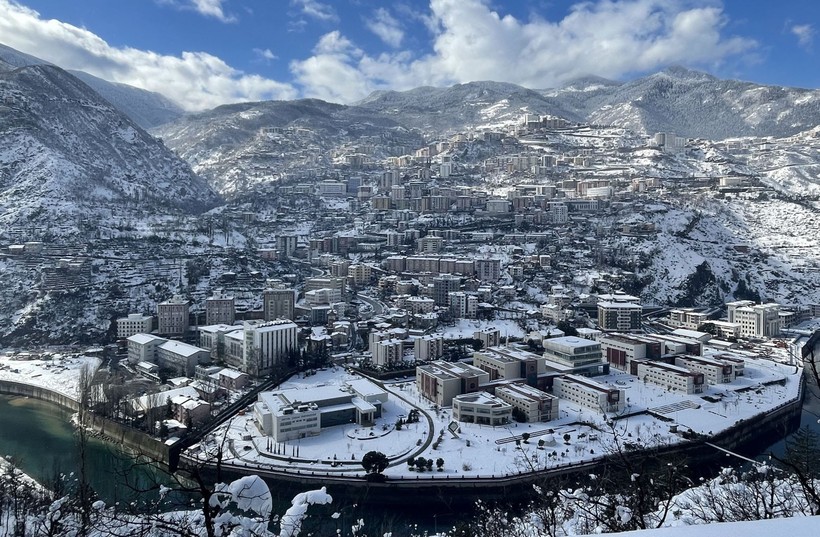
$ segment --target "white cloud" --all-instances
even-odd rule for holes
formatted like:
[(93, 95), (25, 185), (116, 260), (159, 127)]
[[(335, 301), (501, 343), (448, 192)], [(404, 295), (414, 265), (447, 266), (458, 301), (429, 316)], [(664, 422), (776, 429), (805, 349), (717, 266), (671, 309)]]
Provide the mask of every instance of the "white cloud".
[(372, 18), (365, 21), (366, 26), (385, 43), (391, 47), (398, 48), (401, 44), (404, 37), (404, 33), (398, 21), (385, 8), (379, 8), (373, 14)]
[(222, 5), (226, 0), (191, 0), (193, 8), (202, 15), (213, 17), (224, 22), (235, 22), (236, 18), (225, 14)]
[(269, 49), (265, 48), (267, 49), (254, 48), (253, 51), (255, 55), (256, 55), (258, 59), (268, 61), (272, 61), (278, 59), (278, 56)]
[(354, 65), (355, 59), (363, 57), (363, 53), (338, 31), (333, 31), (322, 36), (313, 51), (314, 55), (306, 60), (291, 62), (291, 70), (297, 81), (303, 88), (304, 95), (329, 101), (351, 102), (370, 92), (370, 83), (364, 73)]
[[(532, 88), (550, 88), (575, 77), (592, 74), (613, 78), (650, 71), (676, 64), (707, 68), (717, 66), (729, 58), (750, 53), (758, 46), (752, 39), (723, 35), (727, 19), (713, 1), (671, 2), (667, 0), (601, 0), (576, 4), (563, 19), (552, 21), (536, 17), (525, 21), (493, 11), (485, 0), (431, 0), (428, 26), (433, 33), (431, 53), (420, 57), (408, 51), (372, 56), (343, 49), (330, 56), (317, 49), (316, 55), (306, 60), (291, 62), (291, 69), (304, 92), (348, 101), (364, 97), (373, 90), (386, 88), (405, 89), (422, 85), (444, 85), (479, 80), (508, 81)], [(332, 68), (345, 75), (329, 87), (319, 69)]]
[(223, 5), (227, 0), (154, 0), (159, 4), (163, 4), (172, 6), (181, 9), (193, 10), (206, 17), (211, 17), (226, 23), (232, 23), (237, 21), (235, 16), (226, 14)]
[(798, 39), (798, 42), (800, 46), (807, 50), (811, 50), (816, 32), (815, 28), (810, 24), (801, 24), (799, 25), (793, 25), (790, 29), (791, 33), (795, 35)]
[(331, 5), (315, 0), (292, 0), (291, 4), (299, 8), (303, 14), (319, 20), (330, 22), (338, 22), (338, 16), (335, 10)]
[(8, 0), (0, 0), (0, 35), (7, 45), (65, 68), (85, 71), (101, 78), (159, 92), (174, 100), (188, 110), (200, 110), (231, 102), (271, 99), (289, 99), (297, 97), (298, 93), (291, 84), (243, 73), (233, 68), (217, 57), (204, 52), (184, 52), (179, 56), (164, 55), (138, 49), (114, 47), (88, 30), (55, 20), (45, 20), (35, 11)]

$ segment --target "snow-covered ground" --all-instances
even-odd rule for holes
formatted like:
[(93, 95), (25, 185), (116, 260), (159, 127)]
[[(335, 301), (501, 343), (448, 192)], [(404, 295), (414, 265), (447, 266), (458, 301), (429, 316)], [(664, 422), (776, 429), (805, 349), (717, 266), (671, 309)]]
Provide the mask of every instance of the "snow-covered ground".
[(45, 388), (78, 401), (79, 395), (79, 383), (82, 371), (86, 366), (92, 376), (101, 363), (99, 358), (80, 355), (56, 353), (46, 359), (20, 359), (20, 356), (0, 356), (0, 380), (10, 381)]
[[(460, 422), (456, 436), (447, 431), (452, 421), (451, 408), (439, 409), (419, 395), (413, 378), (388, 383), (389, 400), (384, 406), (382, 416), (372, 428), (349, 424), (323, 429), (320, 435), (276, 444), (260, 432), (250, 414), (238, 416), (212, 435), (219, 440), (226, 434), (231, 455), (227, 462), (270, 469), (337, 475), (364, 475), (360, 460), (368, 451), (380, 451), (388, 456), (392, 464), (384, 473), (391, 478), (416, 478), (418, 471), (409, 469), (406, 460), (412, 457), (444, 460), (443, 470), (423, 474), (435, 478), (485, 477), (509, 475), (591, 461), (613, 451), (615, 436), (622, 444), (649, 445), (667, 445), (684, 441), (680, 435), (686, 431), (710, 435), (752, 418), (766, 413), (797, 397), (801, 373), (798, 368), (766, 359), (743, 356), (746, 360), (745, 376), (729, 384), (712, 386), (702, 395), (671, 394), (662, 387), (642, 382), (635, 377), (619, 371), (595, 379), (625, 389), (628, 406), (621, 415), (609, 415), (560, 400), (560, 419), (538, 423), (513, 423), (497, 427)], [(321, 371), (312, 376), (293, 379), (282, 385), (282, 389), (300, 389), (339, 385), (355, 377), (341, 369)], [(395, 423), (399, 417), (406, 417), (412, 407), (422, 412), (422, 420), (396, 430)], [(788, 356), (775, 353), (774, 358), (786, 360)], [(677, 424), (677, 433), (670, 430), (671, 423)], [(522, 437), (525, 432), (530, 436), (525, 443)]]

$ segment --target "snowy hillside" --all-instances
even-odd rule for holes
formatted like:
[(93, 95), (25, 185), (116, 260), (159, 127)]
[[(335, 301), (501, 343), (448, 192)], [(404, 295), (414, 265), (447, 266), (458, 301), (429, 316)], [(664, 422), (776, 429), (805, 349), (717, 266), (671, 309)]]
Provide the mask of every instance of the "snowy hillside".
[(78, 218), (91, 219), (106, 207), (128, 205), (133, 209), (150, 207), (159, 212), (172, 211), (198, 212), (214, 206), (220, 200), (183, 162), (79, 80), (55, 66), (38, 65), (0, 72), (0, 93), (3, 112), (0, 117), (0, 227), (6, 231), (34, 226), (46, 226), (53, 235), (64, 235), (74, 232)]
[[(131, 86), (107, 81), (81, 71), (68, 71), (87, 84), (116, 108), (127, 116), (144, 129), (148, 129), (176, 119), (185, 113), (180, 107), (165, 97), (159, 94)], [(45, 61), (30, 55), (22, 53), (0, 43), (0, 64), (5, 63), (8, 67), (15, 68), (38, 65), (52, 65)]]

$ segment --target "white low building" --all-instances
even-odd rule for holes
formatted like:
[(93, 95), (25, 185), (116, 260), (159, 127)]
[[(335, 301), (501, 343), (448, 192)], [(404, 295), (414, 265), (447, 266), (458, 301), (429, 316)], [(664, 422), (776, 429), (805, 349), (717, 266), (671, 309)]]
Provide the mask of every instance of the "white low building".
[(560, 398), (596, 411), (610, 412), (615, 413), (623, 411), (625, 404), (625, 395), (623, 390), (593, 380), (588, 378), (575, 375), (565, 375), (554, 379), (553, 393)]
[(559, 418), (559, 398), (554, 395), (548, 394), (528, 385), (515, 383), (497, 387), (495, 393), (497, 397), (509, 403), (520, 411), (527, 422), (544, 422)]
[(504, 425), (511, 422), (513, 406), (500, 398), (485, 392), (478, 392), (459, 395), (452, 399), (453, 419), (461, 422), (495, 426)]
[(254, 418), (260, 430), (278, 442), (318, 435), (323, 428), (350, 423), (355, 423), (362, 426), (371, 426), (376, 418), (380, 417), (382, 405), (387, 402), (387, 393), (376, 385), (365, 379), (347, 382), (343, 388), (328, 386), (304, 389), (294, 389), (260, 393), (254, 407)]

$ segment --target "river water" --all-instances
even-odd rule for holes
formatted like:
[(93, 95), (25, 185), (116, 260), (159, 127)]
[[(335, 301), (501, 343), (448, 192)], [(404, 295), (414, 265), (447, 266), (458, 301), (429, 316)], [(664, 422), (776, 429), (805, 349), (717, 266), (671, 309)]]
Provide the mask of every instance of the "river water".
[[(71, 412), (55, 404), (35, 399), (10, 396), (0, 396), (0, 454), (11, 458), (13, 463), (42, 484), (50, 486), (57, 476), (63, 475), (62, 483), (70, 487), (76, 480), (77, 475), (72, 475), (79, 466), (79, 449), (71, 419)], [(122, 474), (128, 471), (131, 482), (137, 487), (145, 487), (162, 475), (147, 466), (133, 467), (133, 461), (125, 454), (114, 446), (92, 436), (87, 442), (88, 479), (98, 496), (109, 504), (116, 502), (129, 502), (142, 497), (132, 488), (123, 484)]]

